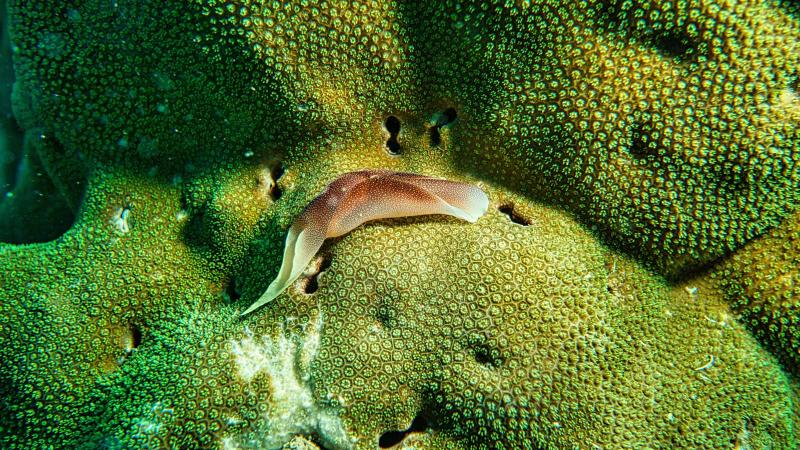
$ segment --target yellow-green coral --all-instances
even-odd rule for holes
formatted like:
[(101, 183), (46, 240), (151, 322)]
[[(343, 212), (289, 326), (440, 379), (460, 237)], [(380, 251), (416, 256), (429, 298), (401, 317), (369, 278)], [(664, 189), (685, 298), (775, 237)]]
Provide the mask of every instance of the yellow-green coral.
[[(38, 446), (55, 437), (66, 447), (77, 445), (201, 447), (279, 446), (297, 434), (311, 435), (329, 448), (373, 448), (384, 431), (406, 429), (416, 415), (424, 416), (432, 429), (418, 437), (432, 446), (533, 445), (546, 447), (668, 445), (676, 439), (690, 446), (717, 447), (736, 439), (741, 427), (748, 429), (750, 445), (787, 447), (794, 438), (791, 415), (797, 401), (778, 366), (733, 317), (711, 288), (668, 288), (629, 260), (607, 250), (565, 215), (492, 190), (495, 204), (511, 204), (531, 225), (523, 227), (496, 210), (474, 225), (444, 218), (382, 222), (359, 229), (323, 250), (332, 263), (319, 277), (319, 291), (305, 295), (302, 281), (254, 319), (241, 322), (236, 318), (240, 308), (223, 298), (219, 267), (197, 258), (181, 236), (185, 223), (175, 187), (114, 172), (90, 187), (86, 209), (77, 227), (60, 242), (5, 250), (4, 258), (26, 273), (3, 274), (4, 313), (2, 358), (16, 363), (3, 368), (2, 377), (20, 391), (3, 393), (13, 427), (4, 434), (4, 443), (25, 447)], [(278, 267), (280, 246), (254, 246), (247, 267)], [(238, 283), (257, 295), (270, 278), (244, 269)], [(118, 226), (118, 205), (129, 208), (127, 232)], [(86, 266), (78, 255), (91, 255)]]
[(736, 311), (743, 315), (742, 319), (766, 345), (784, 364), (788, 370), (800, 376), (800, 213), (796, 213), (781, 225), (743, 248), (716, 269), (714, 275), (725, 291), (727, 299)]
[[(798, 196), (798, 22), (796, 9), (779, 2), (661, 1), (410, 2), (108, 1), (57, 2), (13, 0), (9, 5), (17, 80), (13, 107), (54, 189), (79, 215), (69, 231), (51, 243), (0, 246), (0, 411), (0, 443), (3, 447), (232, 448), (303, 446), (302, 436), (327, 448), (376, 448), (383, 433), (395, 431), (411, 448), (676, 448), (792, 448), (800, 438), (799, 387), (768, 349), (790, 365), (796, 322), (777, 334), (753, 324), (752, 293), (772, 291), (774, 262), (750, 272), (746, 262), (761, 246), (773, 253), (786, 245)], [(237, 319), (277, 273), (286, 229), (310, 199), (342, 172), (381, 167), (480, 184), (491, 195), (492, 209), (476, 225), (443, 218), (386, 221), (366, 226), (326, 245), (306, 276), (254, 317)], [(692, 272), (720, 259), (726, 284)], [(789, 247), (784, 261), (796, 261), (797, 249)], [(770, 314), (783, 309), (770, 300)]]

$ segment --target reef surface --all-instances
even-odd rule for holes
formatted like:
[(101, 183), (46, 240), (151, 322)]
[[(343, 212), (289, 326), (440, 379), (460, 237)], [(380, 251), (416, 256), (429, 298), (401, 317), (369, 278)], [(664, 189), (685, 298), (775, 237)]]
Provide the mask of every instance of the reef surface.
[[(100, 0), (58, 2), (10, 0), (7, 7), (14, 85), (0, 94), (5, 117), (0, 152), (0, 444), (4, 448), (528, 448), (794, 448), (800, 440), (800, 69), (800, 10), (792, 1), (646, 0), (491, 2), (323, 2)], [(473, 224), (442, 216), (374, 221), (326, 244), (299, 280), (270, 304), (242, 320), (238, 315), (262, 294), (279, 269), (287, 228), (330, 181), (347, 172), (382, 168), (477, 184), (490, 196), (489, 212)]]

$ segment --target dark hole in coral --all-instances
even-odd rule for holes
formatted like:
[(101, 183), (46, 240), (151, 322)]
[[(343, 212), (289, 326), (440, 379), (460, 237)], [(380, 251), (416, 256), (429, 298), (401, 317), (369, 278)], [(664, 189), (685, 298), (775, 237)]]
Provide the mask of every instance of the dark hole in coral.
[(131, 338), (131, 349), (136, 349), (141, 345), (142, 341), (142, 332), (140, 328), (135, 324), (131, 324), (130, 328)]
[(729, 191), (734, 192), (744, 191), (750, 188), (750, 183), (748, 174), (741, 163), (735, 164), (726, 163), (724, 164), (716, 164), (712, 166), (712, 170), (716, 175), (721, 185), (726, 186)]
[(391, 327), (394, 323), (397, 315), (395, 310), (391, 307), (386, 305), (382, 305), (378, 307), (376, 317), (383, 327), (387, 328)]
[(630, 146), (628, 150), (631, 155), (636, 158), (644, 158), (649, 155), (655, 155), (655, 148), (651, 144), (649, 135), (643, 124), (636, 124), (633, 129)]
[(441, 137), (438, 126), (434, 126), (430, 128), (430, 144), (432, 147), (436, 147), (440, 145), (441, 141)]
[(430, 138), (431, 146), (438, 146), (441, 142), (440, 128), (448, 125), (454, 122), (457, 117), (456, 109), (451, 107), (436, 115), (435, 124), (430, 129)]
[(379, 447), (384, 448), (389, 448), (399, 444), (404, 439), (406, 435), (406, 431), (387, 431), (380, 436), (379, 441)]
[(800, 95), (800, 74), (795, 74), (792, 80), (789, 84), (788, 88), (794, 92), (796, 94)]
[(211, 238), (206, 226), (206, 215), (204, 210), (198, 210), (195, 214), (191, 215), (183, 230), (184, 237), (190, 244), (205, 247)]
[(518, 214), (514, 209), (514, 205), (510, 203), (502, 205), (498, 208), (498, 211), (508, 216), (512, 222), (523, 226), (527, 226), (531, 225), (531, 221), (524, 217)]
[(393, 135), (397, 135), (400, 131), (401, 127), (401, 123), (399, 119), (395, 116), (388, 116), (385, 122), (385, 126), (388, 132)]
[(321, 261), (320, 261), (318, 270), (307, 279), (303, 286), (303, 292), (306, 294), (312, 294), (316, 292), (319, 288), (319, 283), (318, 278), (320, 274), (326, 270), (331, 266), (332, 262), (331, 256), (327, 254), (324, 254)]
[(476, 362), (480, 364), (493, 367), (496, 366), (496, 362), (491, 353), (491, 350), (484, 346), (480, 346), (476, 348), (474, 353)]
[(241, 296), (241, 294), (237, 291), (234, 279), (231, 279), (227, 286), (225, 291), (231, 301), (238, 301)]
[(397, 117), (393, 116), (388, 116), (384, 124), (385, 128), (389, 132), (390, 136), (386, 143), (386, 148), (389, 153), (393, 155), (397, 155), (401, 153), (402, 149), (398, 141), (398, 137), (401, 127), (401, 122)]
[(457, 111), (451, 107), (442, 112), (442, 120), (436, 125), (444, 126), (454, 122), (457, 117)]
[(271, 170), (270, 174), (273, 181), (273, 185), (270, 191), (270, 196), (273, 201), (277, 200), (282, 196), (282, 191), (278, 184), (278, 180), (281, 178), (285, 171), (282, 165), (278, 162)]
[(402, 431), (398, 430), (388, 431), (382, 434), (379, 439), (379, 448), (389, 448), (400, 444), (408, 434), (413, 433), (423, 432), (427, 430), (429, 426), (428, 421), (421, 415), (417, 415), (407, 429)]
[(319, 288), (318, 279), (317, 280), (318, 274), (314, 274), (313, 276), (308, 279), (304, 286), (304, 293), (308, 294), (312, 294), (316, 292)]
[(689, 36), (681, 32), (675, 32), (658, 36), (654, 40), (654, 45), (662, 55), (672, 58), (684, 58), (695, 53), (696, 49), (696, 45)]
[(410, 426), (407, 431), (408, 433), (419, 432), (423, 432), (427, 430), (429, 426), (428, 421), (421, 415), (417, 415), (412, 422)]
[(607, 284), (606, 287), (606, 289), (609, 294), (613, 294), (615, 293), (615, 289), (610, 285)]

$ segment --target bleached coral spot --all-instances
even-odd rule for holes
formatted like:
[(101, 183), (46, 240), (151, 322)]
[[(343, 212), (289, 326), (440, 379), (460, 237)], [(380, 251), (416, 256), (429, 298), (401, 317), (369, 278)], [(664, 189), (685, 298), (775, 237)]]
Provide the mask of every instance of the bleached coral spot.
[(109, 222), (114, 226), (116, 232), (120, 234), (126, 234), (130, 232), (130, 227), (128, 222), (130, 214), (130, 209), (127, 207), (119, 207), (115, 209), (115, 210)]
[[(319, 350), (323, 321), (320, 315), (306, 325), (302, 333), (294, 334), (282, 330), (277, 336), (254, 336), (249, 332), (243, 339), (231, 341), (231, 353), (240, 377), (249, 384), (259, 373), (268, 375), (272, 385), (272, 396), (269, 411), (263, 421), (263, 426), (256, 432), (257, 448), (279, 448), (298, 435), (312, 435), (319, 436), (322, 444), (331, 449), (351, 449), (355, 443), (355, 439), (349, 435), (336, 409), (321, 405), (314, 396), (311, 387), (311, 366)], [(237, 448), (254, 445), (251, 434), (245, 443), (244, 436), (229, 436), (224, 439), (224, 448)]]

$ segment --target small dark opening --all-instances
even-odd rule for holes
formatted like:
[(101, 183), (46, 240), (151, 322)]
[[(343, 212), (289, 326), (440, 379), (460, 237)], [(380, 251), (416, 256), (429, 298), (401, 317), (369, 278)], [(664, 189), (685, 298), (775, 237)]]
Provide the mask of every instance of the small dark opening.
[(279, 163), (271, 169), (270, 175), (273, 181), (273, 185), (270, 191), (270, 196), (273, 201), (277, 200), (282, 196), (282, 191), (278, 185), (278, 181), (283, 175), (285, 171), (281, 164)]
[(379, 448), (389, 448), (400, 444), (408, 434), (413, 433), (425, 432), (429, 427), (428, 421), (420, 414), (415, 417), (410, 425), (407, 429), (402, 431), (398, 430), (388, 431), (382, 434), (379, 439)]
[(427, 430), (429, 426), (428, 422), (423, 416), (419, 415), (415, 417), (407, 431), (408, 433), (419, 432), (423, 432)]
[(692, 55), (696, 49), (694, 43), (691, 38), (684, 33), (679, 32), (672, 33), (656, 37), (653, 43), (660, 53), (668, 57), (681, 59)]
[(236, 289), (235, 280), (231, 279), (227, 286), (225, 291), (231, 301), (236, 301), (240, 299), (241, 295)]
[(435, 116), (435, 123), (430, 129), (430, 142), (433, 147), (440, 145), (441, 139), (440, 128), (449, 125), (455, 121), (457, 117), (456, 109), (451, 107), (440, 113)]
[(136, 325), (132, 324), (130, 328), (131, 335), (132, 349), (138, 348), (142, 342), (142, 333), (140, 328)]
[(393, 155), (399, 155), (402, 151), (401, 145), (399, 144), (398, 137), (401, 127), (401, 122), (397, 117), (393, 116), (389, 116), (386, 120), (384, 125), (390, 136), (386, 143), (386, 148), (389, 153)]
[(792, 80), (789, 84), (788, 88), (794, 92), (794, 93), (799, 94), (800, 94), (800, 74), (795, 74), (795, 75)]
[(393, 135), (397, 135), (400, 131), (401, 127), (401, 123), (399, 119), (395, 116), (388, 116), (385, 122), (385, 126), (388, 132)]
[(514, 209), (514, 205), (509, 203), (510, 204), (501, 205), (498, 209), (499, 211), (509, 217), (512, 222), (523, 226), (527, 226), (531, 225), (531, 221), (524, 217), (518, 214)]
[(309, 295), (314, 293), (318, 291), (319, 287), (318, 280), (317, 278), (318, 274), (314, 274), (313, 276), (309, 278), (304, 287), (304, 292)]
[(379, 439), (379, 447), (384, 448), (389, 448), (399, 444), (402, 442), (406, 435), (406, 431), (389, 431), (382, 434)]
[(442, 117), (441, 122), (436, 125), (443, 126), (448, 125), (455, 121), (457, 117), (457, 113), (455, 109), (451, 107), (447, 109), (442, 113)]
[(317, 271), (307, 279), (303, 287), (303, 292), (310, 295), (318, 291), (319, 287), (319, 283), (318, 278), (321, 273), (325, 271), (331, 266), (332, 262), (330, 255), (323, 255), (322, 260)]
[(441, 137), (438, 126), (433, 126), (430, 130), (430, 140), (431, 146), (436, 147), (440, 145), (441, 141)]
[(629, 153), (636, 158), (645, 158), (646, 156), (655, 154), (655, 149), (650, 140), (649, 135), (643, 124), (636, 124), (634, 127), (631, 138), (631, 144), (629, 148)]
[(502, 363), (502, 360), (495, 355), (493, 355), (493, 351), (485, 345), (479, 345), (474, 348), (474, 355), (475, 359), (479, 364), (493, 368), (499, 367)]

